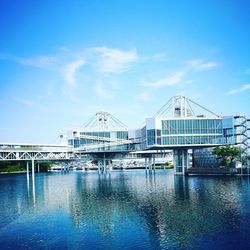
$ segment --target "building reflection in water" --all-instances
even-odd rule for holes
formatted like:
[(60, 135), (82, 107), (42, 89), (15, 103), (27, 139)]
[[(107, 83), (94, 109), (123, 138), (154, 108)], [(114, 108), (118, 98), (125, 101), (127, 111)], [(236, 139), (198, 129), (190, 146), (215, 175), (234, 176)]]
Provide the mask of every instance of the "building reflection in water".
[[(55, 214), (61, 216), (69, 215), (74, 226), (68, 230), (77, 232), (79, 238), (74, 237), (70, 240), (80, 245), (81, 241), (87, 241), (91, 235), (95, 235), (95, 240), (105, 239), (109, 242), (117, 240), (117, 244), (125, 244), (126, 239), (133, 241), (135, 245), (147, 241), (157, 248), (188, 248), (206, 234), (220, 232), (223, 228), (228, 227), (232, 230), (238, 230), (240, 226), (240, 214), (243, 195), (242, 191), (249, 187), (249, 183), (244, 179), (229, 177), (195, 177), (175, 176), (170, 172), (160, 171), (146, 175), (144, 171), (122, 172), (115, 171), (110, 174), (98, 174), (94, 172), (60, 174), (40, 174), (36, 176), (35, 185), (32, 185), (32, 196), (30, 192), (31, 184), (25, 175), (4, 177), (0, 181), (1, 207), (0, 218), (1, 226), (5, 225), (25, 214)], [(125, 240), (118, 242), (122, 236)]]
[[(124, 172), (114, 176), (106, 175), (91, 175), (77, 176), (77, 183), (76, 181), (78, 195), (74, 195), (70, 197), (70, 209), (73, 220), (76, 226), (86, 228), (90, 224), (99, 228), (104, 236), (114, 236), (116, 230), (121, 227), (130, 220), (140, 221), (140, 226), (150, 235), (159, 236), (150, 238), (155, 245), (168, 247), (168, 245), (180, 247), (186, 247), (194, 241), (196, 237), (210, 231), (219, 231), (229, 221), (234, 224), (235, 228), (239, 226), (239, 199), (237, 186), (234, 180), (228, 180), (224, 182), (220, 180), (208, 179), (204, 182), (197, 177), (169, 176), (156, 174), (146, 175), (143, 179), (141, 175), (129, 175)], [(228, 189), (235, 190), (233, 193), (227, 193)]]

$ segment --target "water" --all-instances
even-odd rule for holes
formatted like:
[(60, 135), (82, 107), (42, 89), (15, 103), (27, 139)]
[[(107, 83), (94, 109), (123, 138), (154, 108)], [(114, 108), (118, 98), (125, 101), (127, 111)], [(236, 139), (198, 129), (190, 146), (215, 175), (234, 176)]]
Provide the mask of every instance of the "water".
[(173, 171), (156, 171), (156, 175), (146, 175), (144, 171), (114, 171), (110, 174), (100, 175), (95, 172), (84, 172), (36, 174), (34, 187), (31, 180), (27, 183), (26, 174), (0, 176), (0, 249), (6, 249), (144, 249), (250, 249), (250, 179), (246, 177), (190, 177), (174, 176)]

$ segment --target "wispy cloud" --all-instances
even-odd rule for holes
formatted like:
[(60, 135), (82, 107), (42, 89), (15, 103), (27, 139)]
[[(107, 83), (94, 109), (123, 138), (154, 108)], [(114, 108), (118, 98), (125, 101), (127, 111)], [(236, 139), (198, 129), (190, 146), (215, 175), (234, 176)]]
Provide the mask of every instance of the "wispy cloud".
[[(106, 77), (127, 72), (132, 69), (136, 62), (140, 61), (140, 59), (136, 49), (128, 50), (123, 50), (106, 47), (107, 46), (86, 48), (78, 51), (74, 51), (64, 46), (60, 48), (58, 53), (53, 55), (43, 55), (24, 58), (25, 57), (3, 56), (0, 59), (7, 60), (11, 60), (23, 65), (26, 65), (38, 68), (42, 68), (48, 70), (53, 71), (65, 80), (63, 81), (61, 91), (62, 95), (67, 97), (74, 102), (78, 102), (76, 88), (84, 83), (80, 84), (79, 77), (82, 71), (83, 65), (85, 65), (92, 71), (87, 77), (97, 77), (91, 81), (96, 81), (96, 79), (102, 79)], [(108, 99), (110, 99), (111, 95), (104, 85), (99, 82), (95, 87), (95, 91), (98, 95)], [(110, 83), (109, 88), (117, 88), (117, 86), (112, 86)]]
[(195, 59), (188, 61), (188, 67), (192, 70), (194, 70), (199, 71), (211, 69), (216, 67), (217, 65), (218, 67), (218, 62), (211, 61), (207, 61), (203, 59)]
[(150, 101), (151, 99), (151, 95), (147, 92), (143, 92), (139, 93), (139, 95), (137, 96), (137, 100), (138, 99), (145, 101)]
[(63, 77), (65, 81), (62, 87), (62, 94), (70, 100), (70, 101), (78, 103), (80, 102), (80, 100), (77, 96), (76, 90), (78, 78), (77, 76), (81, 67), (85, 64), (85, 60), (81, 59), (78, 58), (78, 59), (68, 62), (60, 68), (63, 75)]
[(152, 87), (157, 88), (167, 86), (171, 86), (179, 84), (182, 82), (183, 82), (183, 77), (185, 76), (186, 72), (186, 70), (182, 70), (175, 72), (175, 73), (160, 80), (153, 82), (145, 83), (144, 86), (148, 87)]
[(18, 102), (27, 106), (33, 106), (33, 102), (27, 99), (25, 99), (13, 97), (12, 99), (17, 102)]
[(76, 89), (69, 86), (63, 86), (62, 91), (62, 95), (63, 95), (69, 99), (69, 100), (73, 102), (78, 103), (80, 102), (80, 98), (76, 95), (75, 90)]
[(229, 93), (226, 94), (230, 95), (233, 95), (239, 93), (249, 90), (250, 90), (250, 84), (245, 84), (239, 87), (240, 88), (233, 89), (227, 92)]
[(156, 61), (165, 61), (170, 59), (165, 55), (167, 54), (164, 53), (156, 53), (158, 54), (154, 54), (151, 58)]
[(145, 83), (144, 82), (144, 86), (158, 88), (166, 86), (172, 86), (180, 84), (193, 82), (193, 80), (186, 80), (185, 77), (191, 72), (208, 70), (217, 66), (219, 64), (216, 62), (212, 62), (206, 61), (203, 59), (193, 59), (195, 60), (188, 61), (185, 67), (159, 80)]
[(63, 67), (63, 72), (64, 78), (66, 82), (69, 86), (74, 87), (76, 85), (77, 79), (76, 75), (78, 70), (81, 69), (79, 68), (85, 64), (85, 61), (83, 59), (79, 59), (74, 61), (73, 61), (67, 64)]
[(104, 46), (105, 47), (96, 47), (88, 49), (89, 55), (95, 60), (93, 60), (96, 65), (97, 70), (101, 72), (111, 73), (115, 73), (117, 74), (125, 72), (131, 69), (131, 68), (133, 64), (134, 63), (139, 60), (139, 57), (136, 50), (134, 49), (129, 51), (125, 51), (111, 48), (108, 48)]
[(46, 55), (42, 56), (27, 58), (22, 58), (14, 57), (11, 59), (21, 64), (26, 65), (27, 65), (40, 68), (46, 68), (51, 67), (52, 64), (54, 64), (58, 63), (58, 58), (57, 58), (54, 56), (49, 56)]
[(110, 94), (112, 93), (109, 93), (107, 89), (106, 89), (102, 80), (98, 80), (95, 86), (95, 92), (100, 96), (106, 99), (111, 99), (114, 97)]

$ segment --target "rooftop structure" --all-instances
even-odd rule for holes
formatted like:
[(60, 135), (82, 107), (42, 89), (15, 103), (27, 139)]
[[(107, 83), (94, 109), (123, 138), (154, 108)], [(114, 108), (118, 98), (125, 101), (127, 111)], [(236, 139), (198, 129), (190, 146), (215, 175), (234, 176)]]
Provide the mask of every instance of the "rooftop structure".
[(130, 140), (128, 140), (128, 130), (127, 126), (115, 117), (109, 113), (101, 111), (96, 113), (90, 120), (79, 129), (73, 130), (68, 131), (68, 139), (69, 145), (73, 146), (77, 150), (89, 152), (94, 152), (127, 151), (134, 149), (129, 147), (134, 143)]
[(177, 96), (171, 98), (154, 116), (146, 119), (143, 127), (138, 130), (133, 134), (131, 133), (129, 138), (137, 141), (141, 141), (141, 149), (145, 150), (150, 149), (154, 149), (169, 148), (173, 149), (179, 147), (185, 147), (190, 148), (222, 145), (224, 143), (223, 136), (223, 118), (213, 112), (183, 96)]

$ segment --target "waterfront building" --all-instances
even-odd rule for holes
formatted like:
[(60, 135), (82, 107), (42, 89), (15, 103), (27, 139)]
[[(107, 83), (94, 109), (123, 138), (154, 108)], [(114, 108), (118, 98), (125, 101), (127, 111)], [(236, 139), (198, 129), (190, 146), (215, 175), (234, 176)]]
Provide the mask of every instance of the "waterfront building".
[[(68, 144), (79, 150), (85, 150), (90, 153), (95, 154), (99, 152), (106, 153), (124, 152), (126, 153), (139, 151), (160, 153), (165, 150), (172, 150), (176, 173), (185, 174), (187, 168), (194, 164), (199, 167), (218, 166), (218, 163), (212, 153), (212, 148), (217, 146), (228, 145), (237, 145), (242, 150), (242, 162), (246, 165), (246, 159), (249, 154), (250, 144), (250, 121), (245, 115), (236, 115), (223, 117), (215, 113), (195, 102), (183, 96), (174, 96), (152, 117), (146, 118), (144, 124), (139, 129), (133, 130), (128, 130), (127, 126), (110, 114), (106, 112), (99, 112), (86, 123), (82, 129), (68, 131)], [(155, 154), (148, 154), (151, 165)]]

